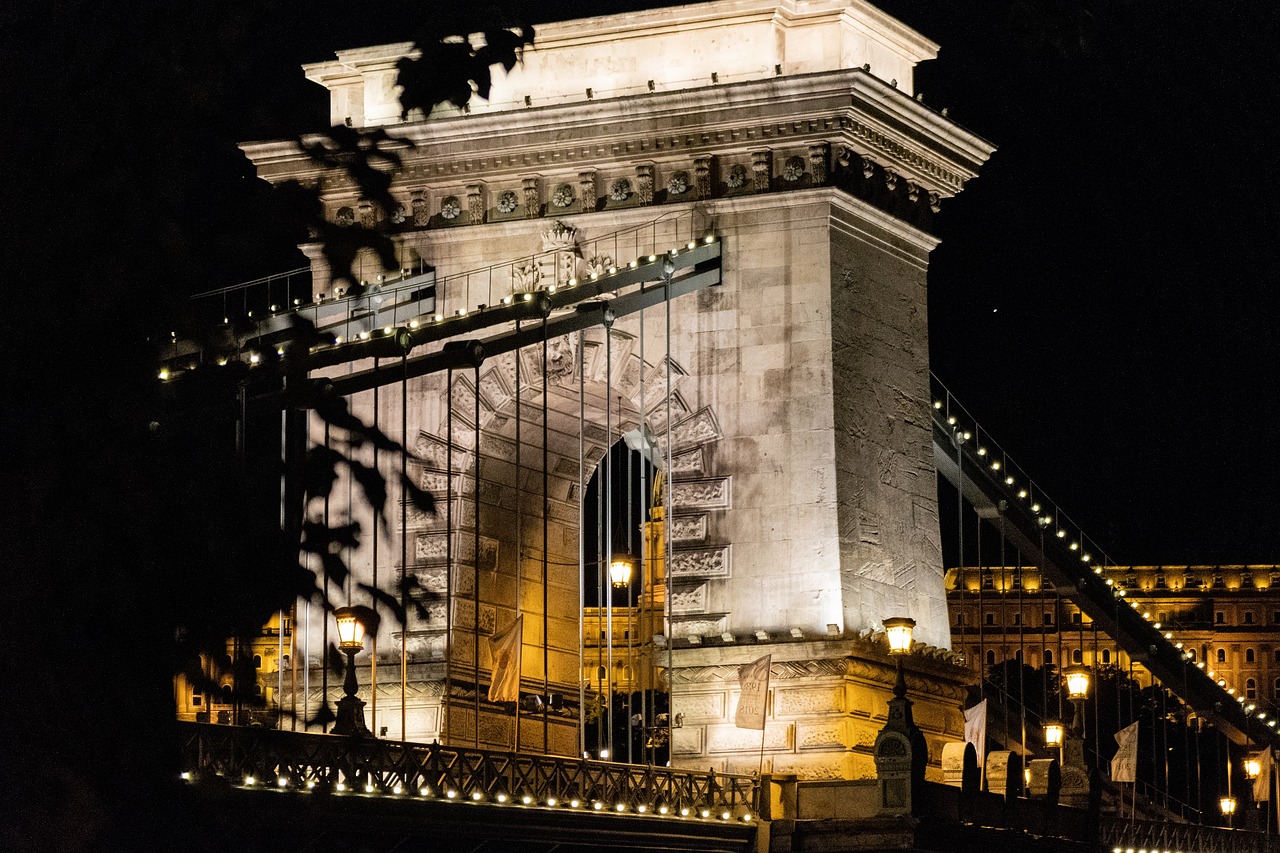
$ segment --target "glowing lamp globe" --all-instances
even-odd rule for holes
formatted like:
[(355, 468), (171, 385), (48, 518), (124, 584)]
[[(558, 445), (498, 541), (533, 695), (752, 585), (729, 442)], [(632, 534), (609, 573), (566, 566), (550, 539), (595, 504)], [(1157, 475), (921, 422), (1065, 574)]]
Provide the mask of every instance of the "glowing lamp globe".
[(1229, 816), (1235, 813), (1236, 807), (1236, 799), (1231, 796), (1224, 796), (1220, 798), (1219, 804), (1222, 814)]
[(1254, 780), (1260, 776), (1261, 772), (1261, 763), (1257, 756), (1250, 756), (1244, 761), (1243, 768), (1247, 779)]
[(632, 561), (626, 557), (615, 557), (610, 565), (609, 572), (612, 585), (617, 588), (622, 588), (630, 585), (633, 569)]
[(342, 607), (335, 610), (335, 616), (339, 638), (339, 647), (344, 651), (357, 651), (363, 648), (363, 642), (365, 631), (365, 626), (358, 616), (354, 607)]
[(1044, 725), (1044, 733), (1045, 745), (1048, 747), (1058, 747), (1062, 746), (1064, 735), (1064, 727), (1062, 723), (1057, 721), (1047, 721)]
[(883, 621), (890, 654), (905, 655), (911, 651), (913, 630), (916, 624), (913, 619), (906, 617), (891, 617)]
[(1089, 692), (1091, 676), (1088, 670), (1083, 667), (1071, 667), (1064, 671), (1069, 699), (1074, 700), (1083, 700), (1087, 698)]

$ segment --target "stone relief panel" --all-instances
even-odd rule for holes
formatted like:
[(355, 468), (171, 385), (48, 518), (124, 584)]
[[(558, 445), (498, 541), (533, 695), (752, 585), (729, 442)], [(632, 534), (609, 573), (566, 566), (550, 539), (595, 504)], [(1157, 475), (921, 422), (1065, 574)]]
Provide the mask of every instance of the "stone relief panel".
[(444, 533), (428, 533), (418, 535), (415, 540), (414, 556), (417, 562), (424, 563), (442, 563), (446, 560), (448, 553), (448, 536)]
[(694, 449), (677, 453), (673, 453), (671, 461), (671, 469), (673, 477), (700, 477), (705, 474), (705, 461), (703, 449), (699, 446)]
[(705, 540), (707, 533), (708, 518), (706, 514), (692, 516), (673, 516), (668, 533), (673, 544), (684, 543), (700, 543)]
[(677, 637), (702, 636), (717, 636), (726, 630), (726, 620), (723, 616), (719, 618), (691, 619), (674, 618), (672, 628), (673, 636)]
[(727, 713), (727, 692), (713, 692), (708, 693), (683, 694), (679, 695), (677, 711), (685, 715), (686, 720), (724, 720)]
[[(671, 431), (672, 451), (719, 440), (722, 434), (719, 426), (709, 408), (703, 408), (694, 414), (676, 422)], [(659, 444), (665, 454), (666, 444), (666, 436), (659, 437)]]
[(805, 689), (804, 688), (776, 689), (774, 701), (775, 714), (782, 716), (843, 712), (843, 690), (839, 687)]
[(796, 746), (798, 750), (829, 749), (837, 749), (845, 747), (844, 740), (847, 735), (845, 721), (836, 720), (817, 722), (796, 722)]
[(709, 478), (706, 479), (676, 481), (672, 485), (672, 499), (673, 511), (711, 509), (727, 509), (730, 505), (730, 478)]
[[(742, 729), (733, 726), (707, 726), (707, 751), (716, 753), (760, 751), (762, 735), (758, 730)], [(790, 723), (777, 724), (767, 723), (763, 734), (764, 747), (766, 751), (791, 751), (793, 727)]]
[(671, 607), (672, 613), (700, 613), (705, 611), (707, 603), (707, 584), (700, 584), (700, 586), (672, 589)]
[(671, 578), (727, 578), (731, 576), (730, 557), (730, 545), (711, 548), (691, 549), (673, 551), (671, 563)]
[(700, 755), (703, 751), (704, 731), (702, 727), (691, 727), (686, 725), (685, 727), (672, 730), (672, 736), (671, 749), (674, 754), (681, 755)]

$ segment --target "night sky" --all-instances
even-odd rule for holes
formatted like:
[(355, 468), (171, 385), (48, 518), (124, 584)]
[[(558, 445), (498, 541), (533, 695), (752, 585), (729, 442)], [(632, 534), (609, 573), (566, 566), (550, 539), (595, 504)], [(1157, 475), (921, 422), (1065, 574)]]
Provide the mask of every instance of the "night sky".
[[(880, 5), (943, 46), (939, 58), (918, 68), (916, 90), (999, 150), (960, 197), (944, 203), (930, 276), (931, 359), (935, 372), (1003, 446), (1117, 563), (1279, 562), (1280, 536), (1275, 489), (1280, 467), (1276, 276), (1274, 119), (1280, 102), (1275, 86), (1276, 9), (1247, 13), (1231, 4), (1158, 3), (1153, 0), (956, 0), (885, 0)], [(15, 107), (4, 127), (7, 236), (48, 241), (48, 257), (11, 251), (31, 266), (29, 281), (44, 281), (70, 259), (110, 281), (134, 264), (138, 281), (164, 275), (167, 295), (176, 296), (301, 265), (292, 243), (300, 236), (274, 211), (232, 143), (320, 128), (327, 117), (326, 92), (302, 79), (299, 64), (329, 58), (335, 49), (413, 38), (425, 4), (310, 5), (302, 18), (288, 4), (263, 3), (250, 10), (200, 2), (180, 6), (155, 2), (124, 11), (18, 2), (0, 15), (0, 47), (8, 68), (0, 92)], [(118, 290), (84, 276), (58, 280), (78, 321), (122, 316)], [(533, 21), (664, 4), (549, 1), (531, 7)], [(478, 7), (430, 3), (431, 14), (474, 26)], [(49, 358), (70, 360), (67, 349), (55, 348)]]

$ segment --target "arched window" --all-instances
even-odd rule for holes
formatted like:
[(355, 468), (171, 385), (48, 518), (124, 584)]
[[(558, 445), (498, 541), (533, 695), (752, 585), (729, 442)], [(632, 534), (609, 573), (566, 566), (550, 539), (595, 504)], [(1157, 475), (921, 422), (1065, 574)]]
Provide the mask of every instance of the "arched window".
[(1071, 624), (1076, 625), (1082, 624), (1082, 615), (1080, 611), (1075, 611), (1071, 613)]
[(1245, 659), (1247, 663), (1255, 663), (1255, 650), (1252, 648), (1246, 648)]
[(1043, 614), (1043, 626), (1053, 626), (1053, 613), (1049, 611), (1045, 611)]
[(1108, 649), (1102, 649), (1101, 652), (1101, 659), (1104, 664), (1111, 664), (1111, 651)]
[(1017, 649), (1019, 650), (1015, 651), (1014, 658), (1015, 661), (1020, 664), (1023, 660), (1023, 654), (1021, 649)]
[(1053, 655), (1053, 651), (1050, 649), (1045, 649), (1044, 654), (1044, 661), (1045, 665), (1052, 665), (1054, 661)]
[(262, 656), (259, 654), (255, 654), (253, 658), (253, 665), (256, 670), (262, 667)]
[(1218, 663), (1226, 663), (1226, 653), (1224, 648), (1218, 648), (1216, 652), (1216, 659)]
[(1276, 678), (1273, 685), (1273, 694), (1274, 698), (1280, 699), (1280, 678)]
[[(988, 650), (986, 653), (986, 659), (987, 665), (992, 666), (996, 665), (996, 652), (993, 650)], [(1278, 679), (1276, 684), (1280, 684), (1280, 679)]]
[(1245, 694), (1246, 698), (1251, 699), (1257, 698), (1257, 684), (1255, 679), (1251, 678), (1246, 680), (1245, 687)]
[(1083, 654), (1081, 649), (1077, 648), (1077, 649), (1072, 650), (1072, 662), (1075, 664), (1083, 664)]

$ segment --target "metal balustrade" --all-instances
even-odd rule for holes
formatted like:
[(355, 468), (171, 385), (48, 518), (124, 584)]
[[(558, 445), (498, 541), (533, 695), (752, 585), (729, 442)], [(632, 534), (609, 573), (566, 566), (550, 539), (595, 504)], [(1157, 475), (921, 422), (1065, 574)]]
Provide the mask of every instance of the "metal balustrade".
[(665, 816), (674, 818), (747, 821), (754, 820), (756, 787), (753, 777), (543, 755), (460, 748), (383, 740), (181, 722), (183, 777), (193, 781), (210, 776), (218, 776), (235, 785), (411, 797)]
[(1280, 839), (1264, 833), (1161, 821), (1132, 821), (1103, 817), (1100, 828), (1100, 848), (1111, 853), (1166, 853), (1274, 853), (1280, 849)]

